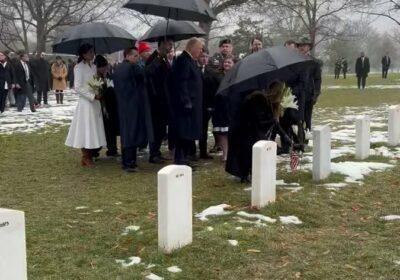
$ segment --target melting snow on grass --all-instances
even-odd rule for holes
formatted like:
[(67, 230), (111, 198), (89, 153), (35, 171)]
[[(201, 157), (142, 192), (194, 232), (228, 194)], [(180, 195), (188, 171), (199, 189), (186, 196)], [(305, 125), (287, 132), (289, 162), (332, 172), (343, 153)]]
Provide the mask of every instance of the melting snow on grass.
[(172, 267), (168, 267), (167, 270), (172, 273), (178, 273), (182, 272), (182, 268), (181, 270), (178, 266), (170, 266)]
[(295, 216), (280, 216), (279, 218), (281, 223), (284, 224), (296, 224), (296, 225), (304, 223), (297, 217)]
[(233, 246), (238, 246), (239, 242), (236, 240), (228, 240), (229, 244)]
[(384, 216), (380, 218), (381, 220), (390, 221), (396, 220), (400, 220), (400, 215), (386, 215), (388, 216)]
[(276, 219), (273, 219), (267, 216), (266, 216), (259, 214), (250, 214), (243, 211), (241, 211), (237, 213), (237, 215), (244, 218), (253, 219), (258, 219), (256, 220), (264, 221), (268, 223), (275, 223), (276, 221)]
[(152, 280), (161, 280), (165, 279), (161, 277), (152, 273), (151, 273), (145, 277), (147, 278), (145, 279)]
[(139, 257), (135, 257), (135, 256), (133, 257), (129, 257), (128, 260), (116, 260), (116, 263), (121, 264), (123, 268), (139, 264), (141, 263), (141, 258)]
[(222, 205), (212, 206), (204, 210), (200, 213), (196, 214), (195, 217), (200, 219), (202, 221), (206, 221), (209, 219), (206, 217), (211, 216), (216, 216), (227, 215), (232, 213), (224, 210), (231, 207), (232, 206), (225, 204), (220, 204)]
[(136, 231), (140, 230), (140, 226), (131, 225), (131, 226), (126, 227), (121, 235), (125, 236), (129, 234), (131, 232), (138, 232)]
[(346, 176), (345, 182), (352, 183), (359, 183), (364, 177), (372, 172), (377, 171), (383, 171), (394, 167), (394, 165), (384, 163), (372, 162), (341, 162), (337, 163), (331, 162), (331, 171), (334, 173), (338, 173), (342, 174)]

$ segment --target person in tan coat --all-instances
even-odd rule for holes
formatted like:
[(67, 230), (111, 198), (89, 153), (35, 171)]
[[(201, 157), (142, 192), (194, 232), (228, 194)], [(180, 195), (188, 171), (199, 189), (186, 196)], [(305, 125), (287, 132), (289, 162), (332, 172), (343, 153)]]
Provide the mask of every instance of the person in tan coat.
[(56, 56), (56, 62), (52, 64), (51, 70), (53, 79), (53, 83), (52, 88), (56, 93), (56, 96), (57, 104), (63, 104), (63, 92), (66, 88), (66, 78), (68, 74), (68, 72), (67, 68), (65, 64), (60, 56)]

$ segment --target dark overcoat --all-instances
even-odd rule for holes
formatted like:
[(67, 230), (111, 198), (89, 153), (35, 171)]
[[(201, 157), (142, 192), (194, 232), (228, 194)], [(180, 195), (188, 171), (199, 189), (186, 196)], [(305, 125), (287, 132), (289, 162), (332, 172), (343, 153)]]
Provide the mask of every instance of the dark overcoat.
[(165, 58), (158, 56), (152, 59), (150, 64), (145, 67), (146, 77), (146, 83), (149, 101), (152, 115), (153, 129), (158, 132), (158, 135), (163, 132), (171, 117), (171, 106), (169, 98), (170, 96), (169, 92), (172, 85), (172, 68), (166, 60)]
[(355, 69), (356, 69), (356, 76), (359, 77), (368, 77), (368, 75), (370, 71), (370, 64), (369, 59), (368, 57), (364, 57), (364, 63), (362, 63), (362, 59), (360, 56), (358, 59), (357, 57)]
[(113, 76), (115, 90), (119, 115), (120, 128), (121, 144), (123, 148), (128, 147), (132, 147), (144, 145), (148, 143), (148, 141), (152, 141), (152, 137), (151, 116), (148, 103), (144, 80), (144, 70), (137, 65), (133, 64), (125, 60), (117, 66)]
[(201, 72), (189, 53), (188, 54), (185, 50), (177, 59), (173, 67), (173, 71), (174, 89), (171, 93), (171, 100), (173, 111), (173, 123), (172, 121), (173, 130), (177, 138), (187, 140), (196, 140), (202, 138), (202, 112), (203, 90), (203, 81)]
[(47, 92), (50, 90), (50, 86), (51, 68), (48, 62), (43, 58), (34, 58), (36, 59), (32, 59), (31, 65), (33, 73), (35, 80), (35, 84), (38, 90), (42, 92)]

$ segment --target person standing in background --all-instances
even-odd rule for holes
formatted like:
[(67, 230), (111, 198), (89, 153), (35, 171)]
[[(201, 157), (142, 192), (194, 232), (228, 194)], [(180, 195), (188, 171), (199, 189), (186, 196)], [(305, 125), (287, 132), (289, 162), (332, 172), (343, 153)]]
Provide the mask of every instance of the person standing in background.
[(72, 89), (74, 85), (74, 68), (76, 64), (72, 59), (68, 59), (68, 76), (69, 88)]
[(33, 59), (31, 64), (34, 77), (35, 77), (37, 84), (36, 83), (37, 97), (37, 104), (41, 106), (42, 99), (45, 106), (48, 105), (48, 94), (50, 87), (50, 79), (49, 75), (50, 71), (49, 63), (45, 60), (45, 53), (41, 52), (39, 52), (34, 59)]
[(0, 51), (0, 114), (2, 114), (3, 113), (5, 109), (8, 92), (10, 90), (15, 87), (14, 86), (13, 76), (11, 64), (7, 61), (7, 57), (5, 53), (6, 52)]
[(67, 68), (65, 64), (60, 56), (57, 56), (56, 59), (51, 68), (52, 78), (53, 78), (52, 89), (55, 91), (57, 104), (63, 104), (63, 93), (66, 88), (66, 78), (68, 74), (68, 72)]
[(24, 108), (26, 103), (26, 99), (28, 98), (30, 106), (31, 112), (36, 112), (35, 106), (35, 102), (33, 94), (34, 83), (34, 79), (32, 70), (29, 64), (29, 58), (28, 54), (24, 51), (20, 51), (19, 55), (20, 61), (15, 64), (15, 84), (16, 89), (15, 94), (18, 112), (22, 112)]
[(383, 57), (382, 58), (381, 62), (382, 64), (382, 77), (383, 79), (387, 79), (388, 71), (390, 67), (391, 63), (391, 60), (389, 56), (389, 53), (385, 53), (387, 54)]
[(348, 71), (348, 63), (347, 61), (343, 56), (342, 60), (342, 64), (343, 78), (346, 79), (346, 75)]
[(358, 89), (360, 89), (364, 90), (366, 85), (366, 80), (370, 71), (370, 67), (369, 58), (365, 56), (365, 53), (363, 52), (362, 51), (360, 57), (357, 58), (355, 67), (356, 71), (357, 81), (358, 85)]

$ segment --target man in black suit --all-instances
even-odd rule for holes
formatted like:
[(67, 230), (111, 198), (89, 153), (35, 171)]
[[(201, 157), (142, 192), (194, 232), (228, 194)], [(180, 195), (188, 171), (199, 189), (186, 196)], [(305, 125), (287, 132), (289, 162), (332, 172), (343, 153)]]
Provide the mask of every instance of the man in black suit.
[(48, 93), (50, 89), (50, 78), (51, 68), (48, 62), (44, 59), (45, 53), (39, 52), (38, 52), (35, 58), (31, 62), (31, 66), (33, 73), (33, 74), (36, 79), (37, 85), (36, 83), (37, 89), (37, 101), (40, 106), (41, 103), (43, 98), (43, 101), (44, 105), (48, 105)]
[(203, 109), (202, 105), (203, 97), (203, 81), (200, 69), (198, 69), (197, 62), (202, 52), (204, 45), (203, 41), (197, 38), (193, 38), (188, 41), (185, 50), (177, 59), (173, 67), (174, 89), (171, 93), (171, 101), (174, 114), (173, 118), (172, 127), (176, 141), (174, 164), (188, 165), (188, 155), (190, 155), (191, 145), (194, 140), (202, 139), (202, 133), (203, 127), (202, 122), (203, 118), (202, 113)]
[(4, 112), (8, 93), (9, 90), (13, 88), (14, 85), (13, 78), (12, 68), (10, 64), (7, 60), (7, 56), (4, 52), (0, 51), (0, 114)]
[(199, 68), (202, 74), (203, 82), (203, 120), (202, 127), (203, 129), (202, 134), (202, 138), (199, 142), (200, 158), (205, 159), (212, 159), (212, 157), (208, 154), (207, 149), (208, 132), (209, 122), (211, 118), (214, 111), (215, 95), (219, 87), (218, 72), (208, 65), (209, 61), (209, 54), (208, 50), (204, 49), (198, 61)]
[(162, 163), (166, 158), (163, 157), (160, 151), (163, 139), (167, 136), (167, 127), (170, 116), (169, 92), (170, 92), (172, 72), (172, 66), (167, 59), (167, 55), (173, 48), (173, 40), (163, 38), (158, 43), (158, 49), (153, 52), (152, 59), (145, 68), (146, 80), (152, 118), (152, 122), (154, 138), (154, 141), (149, 144), (149, 163)]
[(17, 109), (20, 113), (25, 106), (27, 97), (29, 101), (31, 112), (36, 112), (35, 105), (35, 100), (33, 94), (34, 82), (33, 73), (29, 64), (29, 55), (24, 51), (20, 51), (19, 56), (20, 60), (14, 65), (16, 90), (15, 92), (16, 98)]
[(356, 60), (356, 67), (355, 65), (356, 74), (358, 82), (358, 89), (360, 89), (364, 90), (366, 85), (366, 78), (367, 78), (370, 71), (370, 67), (369, 58), (365, 56), (365, 52), (361, 52), (361, 56)]
[(382, 66), (382, 77), (383, 79), (387, 79), (388, 70), (389, 70), (391, 62), (391, 60), (388, 53), (383, 57), (382, 58), (382, 62), (381, 60)]

